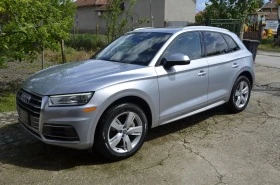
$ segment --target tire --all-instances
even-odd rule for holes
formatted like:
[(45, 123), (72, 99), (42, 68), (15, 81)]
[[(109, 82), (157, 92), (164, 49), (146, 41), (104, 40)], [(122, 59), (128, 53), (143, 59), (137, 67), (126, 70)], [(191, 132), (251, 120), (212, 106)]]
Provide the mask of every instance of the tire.
[(252, 86), (250, 82), (247, 77), (243, 76), (239, 76), (241, 77), (238, 77), (234, 84), (232, 89), (230, 98), (227, 104), (226, 105), (229, 112), (234, 113), (238, 113), (244, 110), (247, 106), (250, 98)]
[(115, 106), (106, 111), (102, 117), (99, 123), (97, 131), (96, 144), (95, 146), (97, 151), (106, 158), (112, 161), (122, 160), (131, 156), (139, 150), (143, 144), (147, 133), (147, 119), (145, 114), (141, 108), (134, 104), (130, 103), (124, 103)]

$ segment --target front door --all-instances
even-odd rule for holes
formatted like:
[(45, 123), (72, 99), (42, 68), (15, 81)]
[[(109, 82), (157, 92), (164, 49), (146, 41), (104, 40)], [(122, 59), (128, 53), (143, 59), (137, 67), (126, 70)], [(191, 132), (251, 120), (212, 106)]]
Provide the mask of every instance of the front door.
[(158, 79), (160, 100), (160, 124), (164, 124), (177, 117), (186, 114), (202, 107), (207, 103), (208, 75), (208, 64), (206, 59), (201, 57), (202, 56), (200, 36), (200, 32), (189, 32), (178, 35), (175, 39), (166, 50), (161, 58), (161, 59), (166, 58), (170, 55), (180, 53), (188, 56), (191, 60), (190, 65), (176, 66), (169, 68), (165, 68), (161, 65), (156, 67), (156, 71), (158, 75)]

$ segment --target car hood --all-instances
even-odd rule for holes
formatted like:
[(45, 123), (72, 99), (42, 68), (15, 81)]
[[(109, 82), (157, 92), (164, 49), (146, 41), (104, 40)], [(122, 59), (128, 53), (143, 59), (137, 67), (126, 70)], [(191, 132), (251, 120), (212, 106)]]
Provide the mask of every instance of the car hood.
[(114, 84), (141, 78), (150, 77), (145, 69), (151, 67), (129, 64), (119, 63), (107, 61), (99, 60), (86, 60), (88, 61), (74, 62), (56, 66), (40, 71), (36, 73), (26, 80), (22, 86), (23, 89), (42, 95), (66, 94), (73, 93), (85, 92), (94, 91)]

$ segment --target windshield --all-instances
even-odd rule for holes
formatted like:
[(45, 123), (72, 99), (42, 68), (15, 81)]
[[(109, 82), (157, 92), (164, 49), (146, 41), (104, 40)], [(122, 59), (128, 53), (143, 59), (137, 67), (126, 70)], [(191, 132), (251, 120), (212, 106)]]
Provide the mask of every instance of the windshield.
[(127, 63), (132, 64), (143, 65), (148, 66), (151, 61), (159, 50), (172, 34), (168, 33), (146, 32), (132, 32), (134, 33), (129, 33), (122, 36), (113, 42), (97, 55), (94, 59), (100, 60), (104, 60), (116, 62)]

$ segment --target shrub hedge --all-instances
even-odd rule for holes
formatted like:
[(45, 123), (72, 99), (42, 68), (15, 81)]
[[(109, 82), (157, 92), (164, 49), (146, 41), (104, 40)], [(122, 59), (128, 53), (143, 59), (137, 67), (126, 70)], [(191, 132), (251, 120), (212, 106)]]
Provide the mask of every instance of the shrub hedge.
[(91, 51), (95, 51), (105, 46), (106, 44), (106, 37), (105, 35), (87, 34), (74, 34), (76, 35), (71, 35), (69, 39), (65, 41), (65, 45), (73, 48), (77, 50)]

